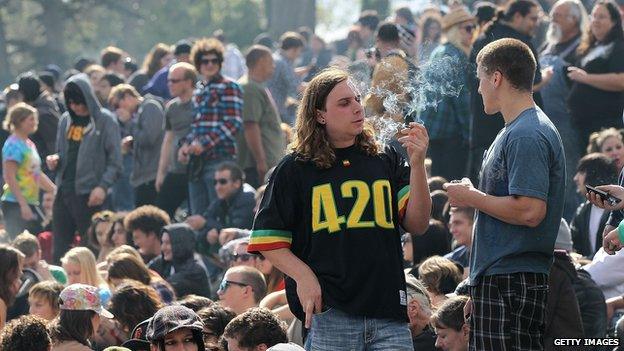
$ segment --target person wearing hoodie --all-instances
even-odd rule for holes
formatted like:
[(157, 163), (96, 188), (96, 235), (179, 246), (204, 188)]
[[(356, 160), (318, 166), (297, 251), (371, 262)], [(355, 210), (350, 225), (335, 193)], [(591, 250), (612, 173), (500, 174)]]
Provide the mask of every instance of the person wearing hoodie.
[(40, 158), (43, 160), (50, 154), (54, 153), (56, 149), (56, 134), (60, 116), (60, 111), (53, 96), (44, 90), (38, 77), (31, 72), (22, 73), (18, 78), (19, 91), (23, 97), (23, 101), (35, 108), (38, 114), (39, 122), (37, 131), (31, 137), (39, 153)]
[(201, 258), (195, 252), (195, 234), (190, 226), (184, 223), (179, 223), (164, 226), (161, 237), (161, 256), (156, 258), (149, 263), (149, 268), (160, 274), (174, 289), (177, 296), (182, 297), (189, 294), (194, 294), (206, 297), (210, 297), (210, 285), (207, 270)]
[(56, 137), (56, 153), (47, 157), (46, 161), (50, 170), (56, 170), (56, 182), (58, 190), (53, 207), (54, 261), (58, 262), (68, 249), (77, 231), (82, 238), (86, 233), (93, 214), (99, 211), (107, 195), (107, 191), (113, 184), (121, 172), (122, 164), (120, 149), (121, 140), (118, 125), (115, 118), (108, 110), (101, 108), (86, 74), (78, 74), (69, 79), (63, 92), (68, 110), (61, 118)]

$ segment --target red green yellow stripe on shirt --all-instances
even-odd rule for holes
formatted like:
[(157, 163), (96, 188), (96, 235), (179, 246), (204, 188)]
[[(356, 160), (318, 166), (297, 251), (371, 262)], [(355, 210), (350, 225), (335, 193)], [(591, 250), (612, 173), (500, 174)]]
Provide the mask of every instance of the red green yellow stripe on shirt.
[(260, 251), (267, 251), (282, 248), (289, 248), (292, 242), (292, 235), (291, 231), (267, 229), (261, 230), (253, 230), (251, 234), (250, 241), (247, 251), (251, 253), (256, 253)]
[(410, 188), (408, 184), (402, 188), (398, 193), (398, 204), (399, 220), (402, 221), (403, 217), (404, 217), (408, 202), (409, 198), (409, 192)]

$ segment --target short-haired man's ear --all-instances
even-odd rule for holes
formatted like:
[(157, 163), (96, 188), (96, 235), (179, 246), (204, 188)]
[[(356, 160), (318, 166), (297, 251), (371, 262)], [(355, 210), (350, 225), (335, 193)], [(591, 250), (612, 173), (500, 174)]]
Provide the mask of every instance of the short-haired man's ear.
[(469, 338), (470, 332), (470, 326), (469, 324), (465, 322), (462, 326), (462, 334), (467, 338)]
[(501, 72), (499, 71), (495, 71), (492, 75), (492, 83), (494, 86), (495, 87), (500, 87), (502, 83), (502, 79), (503, 77)]

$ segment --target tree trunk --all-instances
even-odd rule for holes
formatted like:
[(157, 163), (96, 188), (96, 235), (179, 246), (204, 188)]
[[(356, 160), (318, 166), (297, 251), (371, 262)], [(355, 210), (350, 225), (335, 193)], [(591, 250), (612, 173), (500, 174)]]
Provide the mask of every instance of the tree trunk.
[(268, 32), (272, 37), (277, 38), (286, 31), (296, 30), (299, 26), (306, 26), (314, 30), (316, 22), (316, 0), (266, 0), (266, 5), (268, 24)]
[(362, 0), (362, 10), (374, 10), (378, 12), (379, 18), (383, 19), (389, 15), (390, 5), (389, 0)]
[(45, 29), (45, 43), (36, 59), (38, 65), (43, 66), (50, 63), (54, 63), (63, 66), (70, 66), (72, 62), (68, 62), (65, 51), (65, 25), (68, 20), (65, 5), (62, 0), (45, 0), (39, 2), (42, 7), (43, 13), (39, 17), (40, 23)]
[(3, 13), (0, 8), (0, 80), (1, 86), (5, 86), (9, 84), (8, 83), (13, 81), (12, 75), (10, 67), (10, 63), (6, 39), (6, 33), (5, 31)]

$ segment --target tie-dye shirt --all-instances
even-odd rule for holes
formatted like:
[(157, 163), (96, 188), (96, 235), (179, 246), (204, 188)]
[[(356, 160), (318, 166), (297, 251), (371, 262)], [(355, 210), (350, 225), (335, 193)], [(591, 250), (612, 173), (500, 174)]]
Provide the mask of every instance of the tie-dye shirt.
[[(29, 204), (35, 205), (39, 205), (39, 187), (38, 183), (41, 170), (41, 160), (39, 156), (35, 145), (30, 139), (24, 140), (12, 134), (6, 141), (2, 149), (2, 156), (4, 161), (15, 161), (18, 166), (16, 174), (17, 183), (23, 196)], [(3, 194), (0, 200), (4, 201), (17, 202), (15, 195), (11, 191), (7, 183), (3, 188)]]

